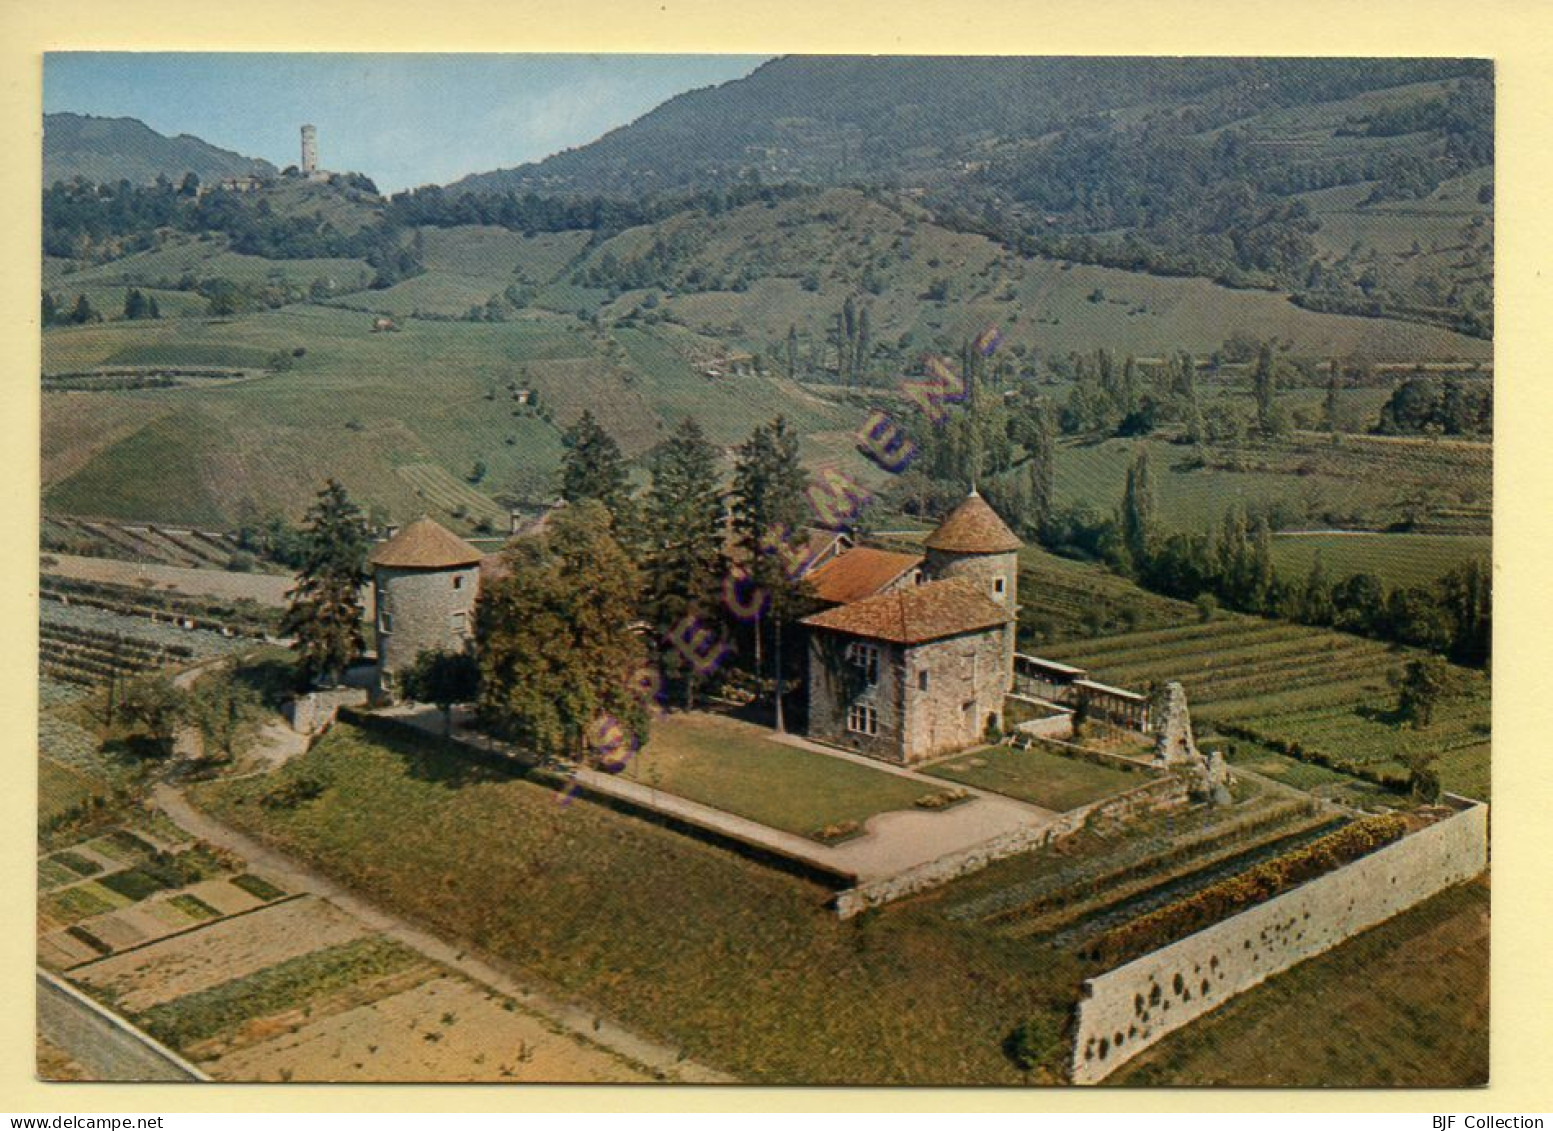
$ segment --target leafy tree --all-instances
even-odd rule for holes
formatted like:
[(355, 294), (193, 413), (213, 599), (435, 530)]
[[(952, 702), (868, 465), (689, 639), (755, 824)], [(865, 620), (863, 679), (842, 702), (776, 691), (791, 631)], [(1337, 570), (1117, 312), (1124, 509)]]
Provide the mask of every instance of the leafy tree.
[(1368, 635), (1375, 634), (1384, 629), (1387, 615), (1385, 588), (1379, 578), (1370, 573), (1360, 573), (1349, 576), (1332, 589), (1333, 626), (1342, 630)]
[(1460, 564), (1445, 574), (1438, 583), (1441, 607), (1450, 623), (1450, 656), (1458, 662), (1481, 667), (1488, 663), (1491, 651), (1492, 609), (1492, 566), (1487, 558), (1479, 557)]
[(230, 761), (235, 755), (238, 744), (259, 716), (261, 704), (258, 694), (250, 687), (233, 679), (229, 671), (207, 674), (196, 682), (187, 697), (184, 717), (200, 732), (206, 759)]
[(54, 294), (43, 290), (41, 304), (41, 324), (45, 327), (57, 324), (61, 319), (61, 313), (58, 301)]
[(364, 569), (369, 539), (363, 515), (341, 484), (330, 478), (307, 513), (303, 539), (303, 556), (296, 584), (288, 593), (290, 605), (283, 620), (283, 630), (296, 638), (292, 648), (297, 652), (299, 677), (305, 686), (319, 680), (336, 683), (349, 665), (364, 652), (360, 590), (368, 579)]
[(1390, 637), (1401, 642), (1433, 650), (1442, 650), (1449, 645), (1451, 638), (1451, 627), (1432, 590), (1417, 586), (1395, 588), (1388, 596), (1386, 609), (1385, 630)]
[(137, 288), (130, 288), (126, 295), (123, 310), (123, 317), (128, 320), (138, 320), (147, 317), (147, 303), (144, 295)]
[(429, 649), (420, 652), (402, 678), (403, 692), (414, 701), (435, 704), (444, 714), (444, 733), (450, 734), (452, 729), (452, 706), (475, 699), (479, 692), (479, 666), (474, 656), (468, 652)]
[(1296, 619), (1307, 625), (1331, 625), (1334, 621), (1336, 613), (1333, 597), (1333, 588), (1327, 575), (1322, 557), (1318, 550), (1302, 587), (1298, 592), (1294, 611)]
[(186, 695), (164, 673), (152, 673), (132, 680), (125, 685), (119, 707), (120, 717), (127, 722), (142, 727), (164, 757), (172, 752), (179, 722), (183, 719), (186, 706)]
[(563, 434), (562, 441), (565, 451), (562, 461), (561, 495), (569, 503), (579, 503), (591, 498), (600, 501), (619, 525), (625, 518), (629, 502), (629, 480), (623, 456), (617, 443), (603, 428), (589, 410), (585, 410), (576, 423)]
[(480, 669), (479, 714), (487, 726), (543, 755), (581, 761), (605, 731), (617, 729), (628, 742), (645, 742), (648, 724), (638, 677), (647, 655), (642, 637), (635, 628), (641, 579), (637, 568), (614, 535), (610, 513), (598, 499), (587, 499), (556, 513), (545, 534), (520, 541), (507, 550), (508, 574), (485, 588), (476, 617), (476, 650)]
[(1427, 656), (1409, 661), (1399, 682), (1397, 712), (1398, 717), (1421, 729), (1431, 725), (1435, 708), (1450, 686), (1450, 673), (1447, 664), (1439, 657)]
[(1414, 799), (1426, 804), (1437, 804), (1443, 792), (1439, 771), (1440, 751), (1436, 746), (1428, 745), (1409, 749), (1402, 758), (1409, 771), (1409, 786)]
[[(655, 626), (657, 639), (664, 640), (693, 615), (709, 630), (714, 632), (720, 617), (721, 585), (725, 574), (723, 548), (723, 503), (717, 466), (717, 453), (694, 418), (685, 417), (671, 438), (654, 453), (651, 466), (652, 480), (645, 500), (646, 536), (647, 614)], [(686, 708), (693, 708), (698, 672), (675, 647), (663, 648), (662, 665), (669, 677), (681, 684)]]

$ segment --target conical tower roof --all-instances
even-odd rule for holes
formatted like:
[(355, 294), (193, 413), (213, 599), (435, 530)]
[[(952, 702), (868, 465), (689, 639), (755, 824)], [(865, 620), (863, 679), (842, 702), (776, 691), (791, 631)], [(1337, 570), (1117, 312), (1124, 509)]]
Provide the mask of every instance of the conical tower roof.
[(424, 516), (405, 527), (392, 538), (374, 548), (369, 557), (369, 564), (382, 567), (424, 569), (449, 569), (473, 565), (481, 561), (481, 552), (430, 518)]
[(1004, 553), (1017, 551), (1023, 544), (974, 488), (968, 497), (954, 509), (938, 528), (926, 538), (925, 545), (928, 549), (958, 553)]

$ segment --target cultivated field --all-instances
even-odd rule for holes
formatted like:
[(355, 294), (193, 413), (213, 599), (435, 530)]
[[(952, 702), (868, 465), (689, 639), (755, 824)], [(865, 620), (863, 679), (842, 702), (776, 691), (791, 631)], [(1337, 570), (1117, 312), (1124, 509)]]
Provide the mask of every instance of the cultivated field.
[(1387, 675), (1402, 668), (1410, 652), (1346, 634), (1247, 617), (1225, 616), (1212, 622), (1053, 645), (1043, 649), (1043, 656), (1088, 668), (1096, 679), (1135, 689), (1176, 678), (1185, 685), (1195, 722), (1246, 727), (1260, 738), (1298, 744), (1305, 751), (1378, 773), (1405, 776), (1404, 756), (1412, 749), (1438, 750), (1445, 787), (1485, 800), (1489, 794), (1490, 690), (1486, 675), (1470, 669), (1454, 669), (1455, 689), (1437, 706), (1432, 724), (1417, 730), (1395, 719), (1396, 694)]
[(1490, 537), (1473, 535), (1385, 534), (1349, 533), (1306, 534), (1288, 533), (1274, 536), (1272, 547), (1275, 566), (1285, 576), (1300, 578), (1308, 574), (1318, 555), (1329, 578), (1340, 579), (1362, 571), (1376, 575), (1389, 587), (1430, 585), (1451, 569), (1475, 557), (1490, 557), (1492, 546)]
[[(586, 334), (575, 317), (541, 314), (502, 324), (409, 321), (399, 333), (371, 333), (371, 315), (305, 304), (217, 321), (182, 319), (60, 328), (45, 335), (45, 370), (83, 370), (132, 357), (138, 364), (263, 366), (278, 353), (291, 358), (290, 368), (249, 381), (213, 387), (49, 394), (44, 401), (44, 497), (49, 511), (164, 522), (232, 525), (245, 502), (299, 516), (324, 480), (334, 474), (363, 503), (380, 506), (402, 522), (429, 509), (440, 519), (468, 531), (491, 503), (476, 508), (456, 490), (477, 460), (488, 467), (478, 494), (552, 498), (562, 428), (589, 407), (633, 457), (660, 441), (685, 413), (695, 412), (716, 444), (735, 444), (756, 424), (781, 411), (803, 432), (856, 425), (851, 414), (767, 378), (752, 376), (716, 382), (694, 371), (687, 356), (639, 331), (627, 337), (632, 346)], [(416, 465), (439, 467), (450, 493), (442, 499), (394, 470)], [(516, 403), (508, 387), (534, 389), (549, 417)], [(461, 503), (471, 519), (455, 517)]]

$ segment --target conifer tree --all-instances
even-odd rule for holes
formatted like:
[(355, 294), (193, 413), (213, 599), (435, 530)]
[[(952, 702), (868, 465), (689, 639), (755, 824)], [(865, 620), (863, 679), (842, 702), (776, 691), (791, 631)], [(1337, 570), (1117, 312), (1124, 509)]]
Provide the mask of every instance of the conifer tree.
[(627, 521), (630, 497), (628, 472), (619, 445), (598, 422), (591, 412), (586, 409), (576, 423), (562, 435), (564, 449), (561, 473), (561, 496), (569, 503), (576, 504), (588, 499), (595, 499), (602, 503), (616, 521), (617, 527)]
[(299, 655), (299, 676), (306, 685), (320, 680), (336, 683), (350, 663), (363, 653), (361, 590), (368, 578), (364, 570), (369, 538), (362, 513), (340, 484), (331, 478), (307, 513), (302, 564), (294, 588), (287, 593), (291, 603), (283, 622), (283, 631), (295, 637), (293, 648)]
[(800, 610), (805, 586), (791, 574), (789, 547), (797, 541), (805, 517), (804, 490), (808, 480), (799, 461), (798, 438), (783, 416), (779, 416), (767, 424), (758, 426), (738, 450), (731, 501), (731, 524), (753, 585), (769, 594), (769, 607), (754, 622), (756, 676), (762, 675), (764, 625), (768, 623), (774, 647), (775, 713), (778, 730), (784, 725), (781, 695), (783, 678), (781, 641), (783, 625)]
[[(646, 577), (646, 611), (654, 626), (660, 642), (691, 614), (712, 631), (720, 620), (721, 585), (725, 571), (723, 548), (723, 502), (717, 470), (717, 454), (696, 419), (688, 416), (652, 457), (652, 482), (645, 499)], [(664, 648), (662, 666), (668, 676), (681, 684), (686, 709), (694, 706), (697, 672), (674, 647)]]

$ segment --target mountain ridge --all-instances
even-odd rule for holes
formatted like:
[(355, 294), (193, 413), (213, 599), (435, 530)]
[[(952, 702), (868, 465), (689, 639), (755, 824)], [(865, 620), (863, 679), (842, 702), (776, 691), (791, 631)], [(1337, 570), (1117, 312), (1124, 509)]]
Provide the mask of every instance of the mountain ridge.
[(133, 117), (103, 117), (66, 111), (45, 114), (43, 134), (43, 181), (46, 186), (80, 177), (96, 182), (113, 184), (122, 179), (141, 184), (153, 183), (159, 175), (175, 181), (192, 172), (202, 180), (241, 175), (274, 176), (279, 171), (270, 162), (216, 146), (192, 134), (165, 135)]

